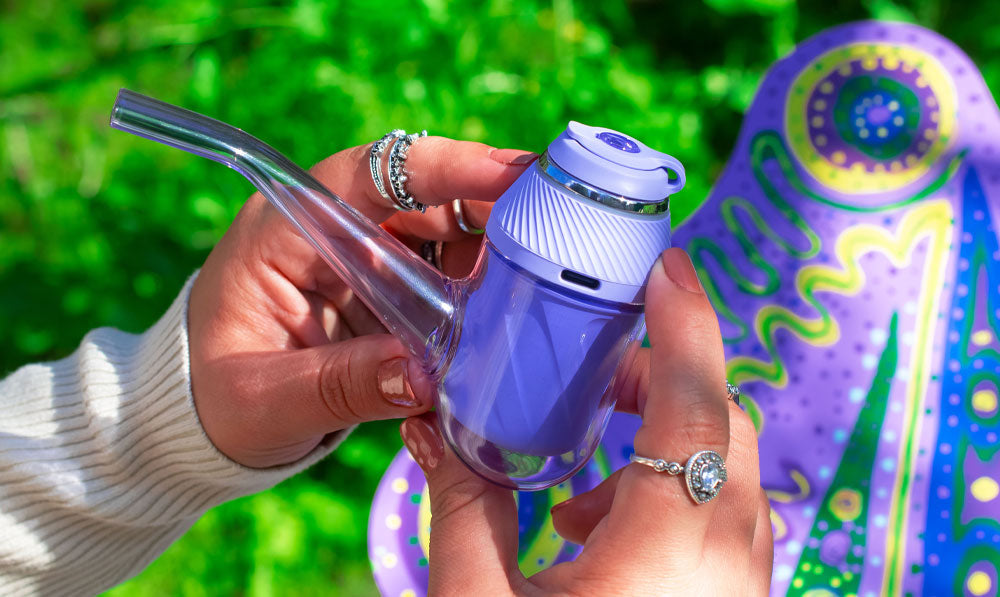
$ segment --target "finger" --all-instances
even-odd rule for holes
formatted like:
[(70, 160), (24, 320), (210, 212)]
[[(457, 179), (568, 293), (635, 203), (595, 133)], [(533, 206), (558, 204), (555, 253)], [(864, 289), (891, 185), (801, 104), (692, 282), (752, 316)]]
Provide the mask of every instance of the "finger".
[[(214, 441), (240, 446), (246, 443), (282, 447), (277, 454), (263, 455), (253, 453), (251, 448), (239, 448), (245, 452), (233, 457), (239, 462), (257, 467), (281, 464), (309, 452), (325, 434), (365, 421), (405, 417), (427, 411), (432, 405), (432, 385), (420, 367), (398, 340), (387, 334), (376, 334), (299, 350), (259, 353), (238, 353), (218, 359), (214, 365), (218, 373), (209, 379), (200, 379), (194, 395), (231, 395), (233, 400), (217, 400), (197, 406), (204, 420), (224, 422), (218, 429), (206, 429)], [(258, 435), (258, 442), (246, 442), (243, 436), (248, 428)], [(206, 408), (223, 410), (208, 417), (202, 410)], [(240, 409), (231, 409), (231, 404), (240, 404)], [(274, 462), (260, 462), (273, 456)]]
[[(635, 454), (685, 464), (691, 455), (702, 450), (713, 450), (726, 458), (729, 441), (729, 415), (724, 387), (725, 371), (721, 339), (715, 314), (698, 280), (689, 258), (681, 249), (669, 249), (651, 271), (646, 293), (646, 320), (651, 349), (647, 399), (636, 405), (644, 420), (635, 438)], [(684, 474), (673, 477), (638, 464), (631, 464), (623, 474), (609, 519), (610, 534), (620, 545), (629, 542), (655, 553), (683, 543), (687, 558), (702, 552), (706, 529), (716, 506), (714, 501), (697, 505), (687, 491)]]
[(716, 509), (706, 535), (705, 552), (714, 555), (716, 561), (725, 562), (739, 574), (750, 564), (747, 557), (757, 532), (760, 498), (761, 493), (757, 437), (756, 431), (750, 418), (731, 401), (729, 405), (731, 434), (727, 461), (728, 481), (716, 500)]
[[(531, 153), (438, 137), (427, 137), (414, 144), (406, 164), (407, 171), (411, 178), (407, 183), (407, 190), (423, 203), (434, 206), (445, 204), (456, 198), (463, 198), (467, 216), (473, 225), (483, 226), (489, 214), (489, 204), (502, 194), (537, 156)], [(322, 184), (374, 222), (386, 222), (397, 235), (435, 239), (456, 239), (467, 235), (459, 231), (453, 215), (444, 208), (428, 210), (428, 215), (417, 212), (399, 212), (377, 192), (372, 180), (369, 163), (369, 144), (341, 151), (316, 165), (310, 171)], [(245, 235), (248, 255), (271, 264), (298, 288), (325, 290), (336, 283), (336, 276), (281, 213), (257, 194), (246, 205), (239, 223), (256, 229)]]
[[(479, 143), (453, 140), (441, 137), (427, 137), (414, 144), (410, 151), (406, 166), (409, 177), (407, 188), (411, 194), (421, 202), (430, 205), (442, 205), (450, 203), (454, 199), (464, 199), (467, 206), (471, 202), (494, 202), (539, 155), (535, 153), (512, 149), (500, 149)], [(474, 223), (486, 223), (478, 218), (483, 214), (473, 212)]]
[(754, 597), (764, 597), (769, 595), (773, 565), (773, 531), (770, 516), (771, 509), (769, 501), (763, 489), (760, 489), (758, 503), (757, 523), (750, 556), (750, 595)]
[(510, 586), (524, 581), (517, 564), (517, 514), (512, 493), (480, 478), (470, 471), (451, 450), (445, 448), (434, 415), (430, 413), (408, 419), (401, 425), (401, 434), (405, 444), (427, 478), (432, 514), (429, 558), (430, 577), (427, 594), (467, 594), (470, 579), (474, 579), (478, 591), (486, 595), (510, 593)]
[[(470, 233), (462, 230), (458, 223), (452, 201), (445, 204), (430, 207), (422, 214), (418, 212), (400, 212), (385, 222), (384, 226), (398, 238), (419, 242), (426, 240), (454, 241), (469, 237)], [(461, 200), (463, 216), (467, 227), (477, 229), (484, 229), (493, 205), (493, 200), (499, 197), (499, 194), (489, 201)]]
[[(454, 140), (442, 137), (428, 137), (417, 140), (411, 147), (405, 164), (408, 179), (405, 184), (406, 191), (420, 202), (430, 206), (446, 204), (456, 197), (478, 201), (493, 201), (511, 185), (536, 156), (523, 151), (499, 149), (480, 143)], [(381, 222), (397, 213), (395, 207), (378, 192), (372, 179), (369, 156), (371, 144), (367, 144), (339, 152), (317, 164), (310, 172), (325, 186), (374, 221)]]
[(619, 479), (624, 469), (619, 469), (596, 487), (584, 493), (573, 497), (554, 506), (551, 511), (554, 528), (560, 536), (569, 541), (580, 545), (584, 544), (593, 530), (608, 513), (612, 504)]
[(617, 389), (615, 410), (621, 412), (632, 414), (639, 414), (646, 401), (648, 393), (651, 356), (651, 349), (647, 347), (640, 347), (631, 354), (627, 356), (619, 377), (621, 381)]

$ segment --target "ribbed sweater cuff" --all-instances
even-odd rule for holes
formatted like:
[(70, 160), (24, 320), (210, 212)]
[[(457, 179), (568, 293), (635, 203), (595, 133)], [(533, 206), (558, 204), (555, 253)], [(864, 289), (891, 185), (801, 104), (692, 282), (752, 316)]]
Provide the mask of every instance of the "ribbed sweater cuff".
[(179, 537), (207, 509), (222, 502), (269, 487), (316, 462), (334, 448), (347, 432), (331, 435), (308, 456), (291, 465), (262, 470), (246, 468), (230, 460), (216, 449), (201, 427), (191, 393), (186, 315), (193, 276), (164, 316), (144, 334), (134, 335), (103, 328), (89, 333), (76, 352), (62, 361), (24, 366), (0, 382), (0, 532), (0, 593), (7, 595), (94, 594), (134, 575)]

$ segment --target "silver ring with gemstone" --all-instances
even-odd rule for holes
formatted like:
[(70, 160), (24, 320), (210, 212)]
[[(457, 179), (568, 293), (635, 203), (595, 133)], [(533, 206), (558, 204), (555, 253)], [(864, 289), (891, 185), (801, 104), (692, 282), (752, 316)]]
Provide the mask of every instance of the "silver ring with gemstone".
[(692, 455), (684, 466), (677, 462), (672, 462), (662, 459), (647, 458), (633, 453), (630, 458), (631, 462), (648, 466), (658, 472), (673, 476), (684, 474), (686, 485), (693, 500), (698, 504), (704, 504), (716, 497), (727, 480), (727, 473), (724, 460), (717, 452), (710, 450), (703, 450)]
[(732, 400), (737, 406), (740, 406), (740, 400), (741, 392), (740, 387), (726, 380), (726, 388), (728, 396), (728, 399)]
[(427, 131), (423, 130), (418, 134), (403, 135), (397, 138), (389, 154), (389, 170), (390, 186), (398, 209), (402, 211), (410, 211), (415, 210), (425, 212), (426, 206), (415, 199), (407, 191), (405, 187), (408, 176), (404, 168), (409, 148), (417, 140), (427, 136)]
[(394, 207), (398, 209), (398, 205), (388, 193), (385, 186), (382, 174), (382, 158), (386, 149), (393, 140), (397, 139), (401, 136), (405, 135), (405, 131), (401, 129), (394, 129), (372, 144), (369, 154), (369, 163), (371, 176), (377, 191), (380, 195)]
[(467, 234), (474, 235), (479, 235), (483, 234), (485, 230), (481, 228), (474, 228), (470, 226), (465, 216), (461, 199), (454, 199), (452, 202), (453, 213), (457, 224), (460, 230)]

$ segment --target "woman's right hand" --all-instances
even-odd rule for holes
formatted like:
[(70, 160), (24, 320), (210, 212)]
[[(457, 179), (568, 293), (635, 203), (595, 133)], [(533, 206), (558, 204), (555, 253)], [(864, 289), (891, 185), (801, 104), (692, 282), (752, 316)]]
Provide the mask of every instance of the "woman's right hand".
[(756, 431), (747, 415), (727, 399), (723, 350), (716, 316), (684, 251), (670, 248), (652, 270), (647, 291), (647, 324), (651, 349), (641, 351), (627, 372), (618, 408), (642, 415), (643, 423), (635, 438), (636, 454), (685, 463), (692, 453), (712, 449), (725, 458), (729, 478), (717, 498), (699, 506), (689, 496), (683, 476), (669, 476), (639, 464), (629, 464), (594, 489), (553, 507), (554, 525), (562, 536), (585, 546), (578, 558), (525, 578), (517, 566), (518, 518), (512, 494), (473, 475), (443, 443), (432, 412), (406, 420), (401, 428), (404, 441), (428, 479), (433, 516), (429, 560), (429, 595), (531, 595), (554, 594), (585, 595), (766, 595), (769, 589), (773, 548), (768, 501), (760, 486)]

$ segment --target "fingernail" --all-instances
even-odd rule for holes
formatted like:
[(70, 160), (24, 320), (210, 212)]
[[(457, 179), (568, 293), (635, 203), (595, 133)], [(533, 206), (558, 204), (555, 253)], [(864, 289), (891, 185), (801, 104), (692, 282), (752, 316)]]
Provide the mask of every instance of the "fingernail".
[(508, 165), (526, 165), (531, 163), (539, 157), (539, 154), (532, 152), (525, 152), (521, 150), (511, 149), (502, 149), (494, 148), (489, 153), (489, 157), (493, 160), (501, 164)]
[(444, 447), (441, 437), (433, 427), (426, 421), (419, 417), (412, 417), (405, 420), (401, 426), (401, 436), (408, 450), (422, 470), (426, 472), (435, 468), (444, 455)]
[(409, 363), (410, 359), (403, 357), (398, 357), (382, 363), (378, 370), (377, 376), (379, 389), (386, 401), (397, 406), (405, 408), (415, 408), (421, 405), (422, 401), (414, 390)]
[(550, 512), (551, 514), (555, 514), (558, 511), (563, 509), (567, 506), (572, 502), (574, 498), (570, 498), (558, 503), (551, 507)]
[(682, 288), (690, 292), (703, 294), (704, 290), (691, 261), (686, 252), (680, 249), (670, 249), (662, 253), (661, 258), (663, 270), (669, 279)]

